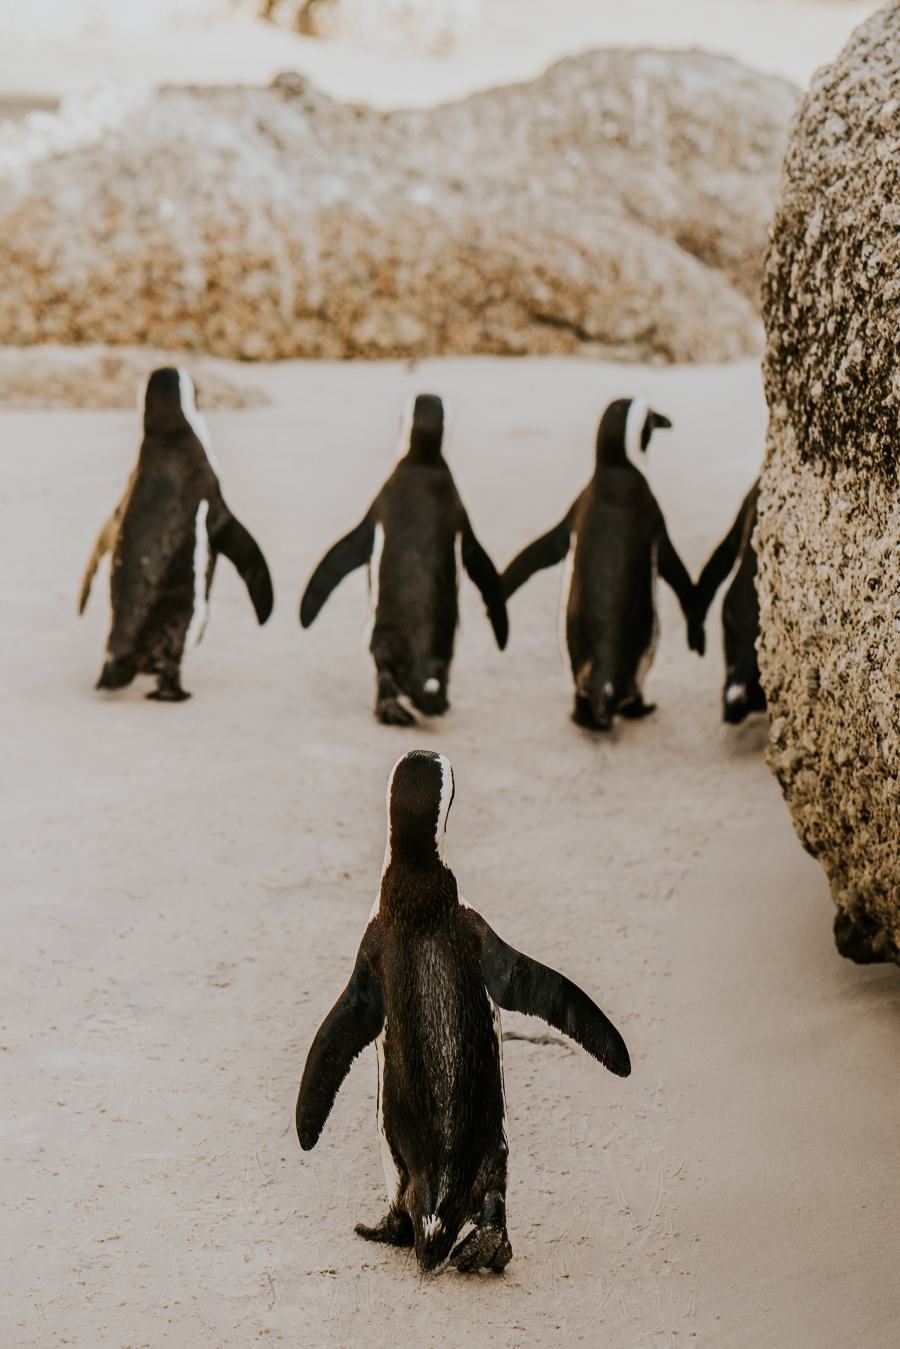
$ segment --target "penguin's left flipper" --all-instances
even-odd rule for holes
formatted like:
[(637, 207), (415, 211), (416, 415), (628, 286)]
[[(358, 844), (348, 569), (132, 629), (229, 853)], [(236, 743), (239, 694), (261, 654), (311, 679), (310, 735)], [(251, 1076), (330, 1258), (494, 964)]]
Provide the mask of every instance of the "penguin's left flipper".
[(562, 975), (510, 947), (481, 919), (484, 926), (484, 943), (482, 957), (482, 970), (487, 989), (494, 1001), (503, 1009), (538, 1017), (574, 1040), (612, 1072), (621, 1077), (628, 1077), (631, 1071), (630, 1057), (622, 1036), (609, 1019), (583, 991)]
[(695, 587), (664, 527), (657, 546), (657, 561), (658, 573), (676, 594), (684, 615), (688, 622), (688, 643), (691, 649), (703, 656), (705, 649), (705, 636), (702, 627), (698, 631), (693, 622), (695, 603)]
[(467, 520), (461, 538), (461, 554), (464, 568), (481, 593), (500, 651), (505, 648), (508, 638), (508, 618), (501, 580), (491, 559), (477, 539)]
[(702, 630), (708, 610), (718, 589), (731, 573), (752, 531), (751, 522), (755, 516), (759, 494), (759, 480), (757, 480), (744, 500), (730, 529), (708, 559), (701, 573), (695, 588), (694, 610), (692, 622)]
[(566, 557), (571, 544), (570, 516), (567, 517), (546, 534), (525, 547), (506, 568), (501, 578), (504, 596), (508, 600), (536, 571), (556, 565)]
[(355, 1059), (380, 1033), (384, 1025), (386, 1006), (383, 986), (361, 950), (349, 983), (318, 1031), (308, 1054), (300, 1086), (296, 1108), (296, 1126), (301, 1147), (307, 1152), (315, 1146), (333, 1106), (337, 1094)]
[(268, 567), (261, 550), (251, 534), (222, 503), (218, 510), (211, 512), (208, 519), (207, 530), (211, 546), (230, 560), (246, 585), (260, 625), (264, 624), (270, 616), (273, 606), (273, 587)]

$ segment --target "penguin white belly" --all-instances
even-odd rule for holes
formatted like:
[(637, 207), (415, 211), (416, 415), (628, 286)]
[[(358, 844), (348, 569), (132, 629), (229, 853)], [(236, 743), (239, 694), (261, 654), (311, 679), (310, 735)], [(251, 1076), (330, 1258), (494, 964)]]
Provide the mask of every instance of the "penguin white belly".
[(387, 1026), (386, 1022), (375, 1042), (378, 1068), (377, 1105), (377, 1123), (381, 1155), (387, 1190), (389, 1204), (395, 1204), (400, 1195), (400, 1176), (385, 1129), (383, 1105), (384, 1059), (384, 1048)]
[(577, 534), (573, 531), (570, 538), (570, 546), (564, 562), (558, 616), (558, 637), (560, 656), (565, 667), (570, 671), (573, 687), (575, 682), (568, 650), (567, 637), (567, 615), (569, 599), (573, 577), (577, 544)]
[(657, 545), (654, 544), (652, 552), (651, 593), (653, 612), (653, 621), (651, 635), (649, 644), (639, 661), (635, 677), (635, 686), (637, 694), (643, 696), (643, 684), (654, 658), (659, 636), (659, 625), (657, 603), (657, 578), (658, 574), (657, 551)]
[(380, 523), (376, 523), (375, 528), (373, 546), (368, 568), (369, 578), (369, 603), (364, 628), (364, 643), (367, 650), (371, 642), (376, 617), (379, 598), (379, 591), (380, 569), (384, 545), (384, 528)]
[(205, 499), (199, 503), (195, 519), (195, 542), (193, 559), (194, 575), (194, 598), (193, 609), (185, 640), (185, 649), (189, 650), (196, 646), (202, 638), (208, 618), (207, 587), (207, 577), (209, 561), (209, 544), (206, 524), (209, 506)]

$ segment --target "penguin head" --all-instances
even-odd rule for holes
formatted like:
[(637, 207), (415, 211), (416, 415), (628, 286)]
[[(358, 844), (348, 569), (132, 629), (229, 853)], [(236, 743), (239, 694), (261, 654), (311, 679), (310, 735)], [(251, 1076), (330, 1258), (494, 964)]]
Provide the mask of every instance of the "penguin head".
[(426, 464), (437, 462), (441, 457), (444, 429), (444, 410), (441, 398), (432, 394), (421, 394), (416, 397), (413, 407), (409, 439), (408, 458), (413, 462)]
[(646, 452), (653, 432), (656, 428), (670, 428), (672, 424), (668, 418), (652, 410), (644, 399), (618, 399), (609, 404), (602, 416), (597, 435), (597, 463), (612, 465), (624, 463), (638, 451)]
[(210, 434), (205, 419), (197, 408), (195, 386), (189, 373), (185, 368), (163, 367), (152, 371), (138, 397), (138, 406), (143, 415), (144, 437), (184, 436), (185, 432), (192, 433), (200, 443), (214, 472), (218, 475), (220, 470), (212, 450)]
[[(189, 425), (182, 403), (182, 386), (181, 373), (177, 368), (166, 367), (153, 370), (146, 383), (143, 399), (143, 415), (145, 435), (169, 435), (187, 430)], [(191, 394), (194, 387), (191, 382)]]
[(447, 757), (431, 751), (411, 751), (397, 761), (390, 776), (387, 791), (388, 835), (384, 871), (393, 864), (423, 868), (445, 864), (446, 850), (445, 832), (447, 819), (455, 790), (452, 768)]

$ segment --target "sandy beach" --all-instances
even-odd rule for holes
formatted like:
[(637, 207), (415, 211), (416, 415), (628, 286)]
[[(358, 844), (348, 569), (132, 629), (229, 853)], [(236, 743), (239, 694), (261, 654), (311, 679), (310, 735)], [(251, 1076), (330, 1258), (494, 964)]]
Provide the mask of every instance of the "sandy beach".
[[(364, 1346), (709, 1345), (711, 1349), (889, 1349), (896, 1341), (898, 970), (845, 963), (831, 942), (832, 906), (821, 870), (798, 846), (776, 784), (762, 760), (764, 718), (732, 731), (719, 722), (722, 663), (716, 606), (704, 661), (689, 653), (675, 599), (660, 587), (661, 645), (646, 689), (658, 712), (599, 738), (575, 728), (556, 640), (558, 572), (540, 574), (510, 602), (510, 646), (497, 652), (476, 590), (467, 582), (448, 716), (406, 731), (375, 724), (371, 665), (362, 643), (365, 573), (345, 581), (306, 634), (295, 617), (300, 590), (325, 546), (359, 519), (393, 460), (399, 414), (408, 392), (438, 391), (454, 406), (448, 457), (477, 534), (499, 565), (560, 516), (590, 474), (595, 423), (610, 397), (640, 392), (675, 423), (653, 441), (646, 468), (677, 547), (694, 576), (728, 525), (761, 460), (765, 414), (757, 367), (644, 368), (565, 359), (463, 359), (406, 364), (234, 366), (235, 375), (270, 394), (270, 405), (209, 414), (226, 499), (265, 549), (276, 584), (276, 613), (260, 631), (239, 578), (220, 560), (207, 636), (183, 669), (192, 700), (176, 707), (143, 701), (148, 680), (110, 698), (94, 692), (109, 615), (105, 569), (82, 620), (75, 615), (78, 584), (93, 538), (128, 479), (140, 433), (134, 412), (0, 411), (2, 454), (2, 972), (3, 1343), (33, 1346)], [(458, 788), (448, 838), (462, 893), (509, 942), (560, 969), (589, 991), (623, 1030), (635, 1067), (624, 1084), (537, 1023), (506, 1015), (504, 1053), (511, 1136), (510, 1233), (515, 1255), (505, 1277), (419, 1276), (409, 1255), (365, 1245), (352, 1226), (380, 1215), (385, 1197), (374, 1116), (375, 1051), (354, 1067), (316, 1151), (300, 1153), (292, 1110), (308, 1044), (347, 978), (381, 873), (386, 774), (403, 751), (438, 747), (452, 759)]]

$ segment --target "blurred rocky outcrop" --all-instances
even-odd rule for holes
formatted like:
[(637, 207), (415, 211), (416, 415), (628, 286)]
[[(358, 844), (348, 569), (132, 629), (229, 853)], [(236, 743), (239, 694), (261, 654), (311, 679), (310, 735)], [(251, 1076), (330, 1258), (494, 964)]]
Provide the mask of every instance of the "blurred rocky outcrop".
[(701, 54), (604, 51), (562, 61), (534, 83), (493, 90), (435, 110), (382, 113), (336, 103), (297, 76), (281, 76), (270, 89), (122, 91), (97, 103), (97, 131), (83, 107), (63, 106), (58, 124), (39, 113), (37, 150), (29, 149), (30, 120), (0, 134), (0, 343), (144, 343), (246, 358), (422, 356), (443, 353), (534, 353), (586, 351), (644, 359), (715, 361), (752, 353), (762, 339), (755, 308), (768, 223), (796, 90), (782, 81), (753, 74), (729, 60)]
[(858, 29), (837, 62), (817, 74), (792, 134), (767, 264), (763, 306), (767, 333), (766, 378), (771, 424), (757, 536), (762, 627), (760, 663), (773, 721), (769, 756), (803, 843), (826, 869), (838, 910), (834, 933), (841, 953), (859, 961), (900, 960), (900, 498), (900, 8), (896, 0)]
[[(73, 347), (47, 346), (0, 348), (0, 408), (46, 408), (135, 409), (135, 394), (150, 371), (161, 366), (186, 365), (194, 382), (198, 403), (203, 411), (227, 408), (232, 410), (265, 405), (270, 401), (265, 393), (241, 378), (232, 378), (233, 368), (214, 358), (192, 356), (186, 360), (179, 355), (147, 347), (108, 347), (90, 345)], [(245, 366), (236, 367), (239, 376), (247, 370)]]

